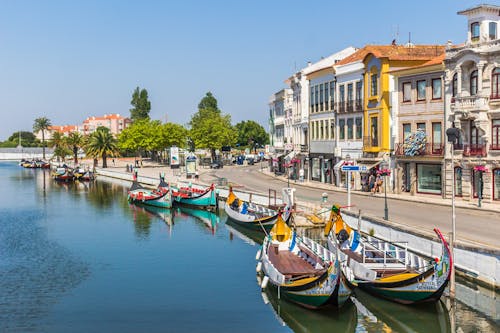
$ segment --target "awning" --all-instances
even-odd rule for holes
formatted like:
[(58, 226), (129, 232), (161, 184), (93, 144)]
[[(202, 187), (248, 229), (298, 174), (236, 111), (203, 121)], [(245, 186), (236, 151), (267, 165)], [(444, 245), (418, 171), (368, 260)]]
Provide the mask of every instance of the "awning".
[(295, 151), (291, 151), (288, 155), (285, 156), (285, 160), (290, 161), (295, 157), (296, 153)]
[(372, 169), (379, 165), (382, 161), (382, 160), (379, 161), (371, 163), (368, 162), (364, 163), (358, 163), (356, 164), (360, 166), (364, 166), (366, 167), (366, 171), (360, 171), (363, 172), (368, 172)]
[(342, 165), (345, 165), (343, 164), (347, 161), (343, 160), (341, 160), (334, 165), (334, 169), (340, 169)]

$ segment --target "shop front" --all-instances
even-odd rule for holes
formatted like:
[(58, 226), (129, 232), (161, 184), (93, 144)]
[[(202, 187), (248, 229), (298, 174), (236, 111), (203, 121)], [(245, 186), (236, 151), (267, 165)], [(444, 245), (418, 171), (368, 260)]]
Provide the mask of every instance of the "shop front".
[(335, 184), (335, 176), (333, 170), (333, 156), (321, 155), (311, 155), (310, 159), (311, 171), (311, 180), (331, 184)]
[(438, 195), (442, 193), (442, 164), (430, 164), (416, 163), (416, 173), (417, 193), (428, 194), (438, 194)]
[(497, 169), (493, 169), (493, 200), (500, 200), (500, 168), (495, 168)]

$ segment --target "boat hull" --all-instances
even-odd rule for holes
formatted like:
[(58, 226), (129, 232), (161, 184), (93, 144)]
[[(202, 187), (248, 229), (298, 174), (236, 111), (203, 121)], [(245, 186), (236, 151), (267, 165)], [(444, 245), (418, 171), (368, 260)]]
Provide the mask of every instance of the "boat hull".
[(174, 203), (189, 206), (200, 208), (213, 209), (217, 208), (217, 196), (215, 188), (211, 188), (204, 193), (199, 194), (193, 193), (191, 197), (187, 197), (178, 194), (177, 195), (175, 189), (172, 196)]
[(133, 190), (135, 191), (130, 191), (128, 196), (128, 200), (133, 203), (138, 203), (155, 207), (166, 208), (171, 208), (172, 206), (171, 194), (168, 192), (161, 194), (161, 195), (153, 193), (153, 191), (141, 190)]

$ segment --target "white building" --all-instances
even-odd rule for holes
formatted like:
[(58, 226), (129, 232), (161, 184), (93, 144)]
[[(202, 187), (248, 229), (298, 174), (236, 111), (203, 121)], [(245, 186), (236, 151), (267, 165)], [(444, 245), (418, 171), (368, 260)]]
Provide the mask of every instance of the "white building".
[(333, 170), (336, 160), (335, 156), (336, 148), (335, 124), (336, 90), (336, 84), (334, 70), (334, 65), (352, 54), (357, 50), (353, 47), (348, 47), (305, 68), (303, 72), (309, 82), (309, 101), (308, 105), (309, 115), (309, 161), (310, 179), (326, 183), (335, 183), (335, 179)]
[[(461, 137), (460, 142), (454, 146), (454, 165), (451, 164), (451, 145), (447, 145), (445, 158), (446, 176), (446, 188), (445, 195), (450, 197), (452, 184), (454, 184), (456, 194), (466, 200), (477, 200), (481, 198), (488, 201), (495, 200), (500, 200), (500, 41), (498, 33), (500, 6), (494, 5), (480, 5), (457, 13), (467, 17), (467, 39), (464, 45), (454, 46), (449, 45), (446, 51), (445, 64), (445, 128), (455, 127), (460, 129)], [(482, 167), (486, 168), (486, 172), (481, 171)]]

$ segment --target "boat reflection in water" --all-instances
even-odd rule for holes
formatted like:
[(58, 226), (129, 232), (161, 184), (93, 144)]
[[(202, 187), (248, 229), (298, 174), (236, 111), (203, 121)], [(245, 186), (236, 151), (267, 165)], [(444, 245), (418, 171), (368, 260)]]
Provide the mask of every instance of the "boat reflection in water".
[(131, 209), (133, 214), (133, 218), (137, 234), (145, 236), (149, 235), (149, 231), (151, 223), (151, 218), (155, 217), (159, 218), (165, 222), (168, 227), (169, 233), (171, 236), (174, 223), (174, 219), (172, 210), (170, 209), (141, 204), (139, 203), (130, 203), (129, 205)]
[(225, 228), (229, 231), (231, 240), (235, 236), (238, 238), (251, 245), (262, 245), (265, 236), (262, 232), (243, 227), (239, 225), (228, 218), (225, 223)]
[[(303, 332), (355, 332), (357, 325), (357, 313), (356, 308), (352, 302), (348, 301), (340, 308), (331, 307), (315, 310), (309, 310), (283, 299), (278, 299), (278, 294), (272, 290), (268, 291), (269, 287), (261, 294), (265, 304), (269, 305), (275, 314), (277, 319), (283, 326), (288, 326), (294, 333)], [(257, 283), (261, 282), (259, 276)]]
[(175, 209), (176, 215), (185, 216), (190, 216), (195, 217), (196, 220), (201, 222), (205, 225), (212, 235), (214, 235), (217, 229), (218, 223), (219, 225), (220, 219), (217, 214), (210, 211), (199, 209), (184, 207), (178, 207)]
[(409, 306), (399, 304), (372, 296), (357, 288), (355, 292), (356, 296), (352, 298), (360, 316), (359, 325), (364, 327), (369, 332), (430, 332), (451, 332), (450, 314), (444, 303), (440, 301)]

